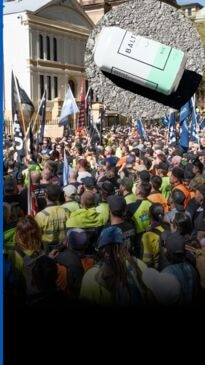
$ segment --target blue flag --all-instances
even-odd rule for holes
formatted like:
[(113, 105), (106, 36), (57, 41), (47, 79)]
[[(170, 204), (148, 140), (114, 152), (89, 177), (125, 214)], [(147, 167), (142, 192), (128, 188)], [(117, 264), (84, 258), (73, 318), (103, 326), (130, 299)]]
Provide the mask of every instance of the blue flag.
[(180, 115), (179, 117), (180, 123), (186, 119), (189, 115), (190, 113), (191, 115), (191, 105), (189, 100), (185, 105), (181, 107), (180, 111)]
[(187, 118), (183, 120), (180, 124), (180, 145), (183, 149), (187, 149), (189, 146), (189, 135), (188, 124), (188, 120)]
[(65, 96), (65, 99), (63, 104), (59, 121), (59, 126), (68, 124), (67, 123), (68, 119), (67, 117), (72, 114), (79, 112), (79, 110), (72, 93), (70, 86), (69, 86)]
[(176, 130), (175, 115), (173, 111), (169, 116), (169, 126), (168, 131), (169, 129), (168, 136), (168, 142), (169, 144), (174, 143), (177, 141), (176, 132)]
[(65, 148), (64, 150), (64, 157), (63, 172), (63, 186), (64, 186), (68, 185), (69, 169), (68, 161), (67, 158)]
[(169, 119), (168, 116), (164, 116), (163, 118), (162, 116), (162, 124), (164, 128), (168, 128), (169, 123)]
[(139, 120), (138, 118), (137, 123), (137, 130), (139, 134), (140, 137), (146, 138), (146, 135), (144, 129), (143, 124), (140, 118)]
[(193, 101), (192, 102), (192, 115), (191, 124), (190, 137), (191, 141), (198, 143), (199, 143), (199, 133), (198, 135), (199, 129), (199, 125), (198, 125), (196, 113)]

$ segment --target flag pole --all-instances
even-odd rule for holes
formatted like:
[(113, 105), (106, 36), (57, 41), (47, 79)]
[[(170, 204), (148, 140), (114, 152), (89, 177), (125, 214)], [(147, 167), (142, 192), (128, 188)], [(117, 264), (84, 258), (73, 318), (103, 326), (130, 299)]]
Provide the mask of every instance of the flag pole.
[(39, 117), (39, 112), (42, 104), (42, 100), (44, 100), (44, 98), (46, 90), (44, 88), (44, 92), (42, 96), (40, 104), (39, 104), (35, 119), (32, 127), (32, 131), (35, 135), (37, 132), (36, 130), (36, 133), (34, 133), (35, 129), (34, 127), (36, 126), (38, 115)]

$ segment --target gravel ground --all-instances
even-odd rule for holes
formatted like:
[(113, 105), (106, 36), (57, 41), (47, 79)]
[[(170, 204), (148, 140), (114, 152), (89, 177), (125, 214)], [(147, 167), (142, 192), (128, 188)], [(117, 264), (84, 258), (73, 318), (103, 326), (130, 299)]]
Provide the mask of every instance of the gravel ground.
[[(177, 110), (191, 97), (196, 90), (198, 86), (205, 67), (205, 62), (204, 49), (197, 31), (190, 20), (184, 16), (183, 12), (171, 6), (156, 0), (135, 0), (123, 4), (113, 9), (103, 16), (96, 25), (89, 38), (86, 46), (85, 59), (85, 64), (88, 80), (91, 86), (96, 93), (100, 101), (103, 102), (107, 110), (111, 110), (125, 116), (131, 116), (135, 118), (138, 116), (148, 119), (152, 119), (159, 118), (170, 111), (170, 108)], [(183, 76), (177, 91), (169, 96), (166, 96), (156, 92), (129, 82), (114, 76), (101, 72), (94, 62), (93, 55), (93, 50), (95, 43), (95, 38), (104, 26), (110, 26), (115, 25), (123, 28), (145, 37), (153, 39), (160, 42), (182, 50), (186, 53), (187, 57), (186, 70)]]

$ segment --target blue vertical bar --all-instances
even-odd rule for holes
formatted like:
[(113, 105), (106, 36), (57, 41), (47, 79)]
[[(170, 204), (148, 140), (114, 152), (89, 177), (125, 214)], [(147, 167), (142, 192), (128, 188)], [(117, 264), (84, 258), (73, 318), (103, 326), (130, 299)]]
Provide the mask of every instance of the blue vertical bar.
[[(3, 26), (3, 0), (0, 0), (0, 61), (1, 59), (0, 66), (0, 121), (0, 175), (1, 173), (0, 179), (1, 183), (0, 184), (0, 203), (1, 211), (0, 209), (1, 215), (0, 223), (1, 245), (3, 245), (3, 213), (2, 215), (3, 207), (3, 183), (2, 185), (3, 177), (3, 141), (3, 119), (4, 121), (3, 114), (3, 86), (4, 88), (3, 81)], [(3, 247), (1, 247), (0, 258), (0, 287), (2, 291), (2, 293), (0, 296), (0, 313), (1, 317), (0, 322), (0, 365), (3, 364), (3, 253)]]

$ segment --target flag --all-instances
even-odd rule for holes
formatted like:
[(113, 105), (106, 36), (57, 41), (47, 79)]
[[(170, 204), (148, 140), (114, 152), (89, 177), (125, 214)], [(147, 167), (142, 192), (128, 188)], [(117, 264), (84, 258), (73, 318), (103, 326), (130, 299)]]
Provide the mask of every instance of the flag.
[[(25, 90), (20, 87), (19, 82), (17, 78), (12, 71), (11, 83), (12, 99), (12, 116), (14, 121), (14, 117), (15, 113), (17, 113), (19, 122), (21, 126), (25, 134), (25, 132), (29, 125), (32, 116), (35, 110), (34, 106), (32, 102), (25, 91)], [(25, 123), (25, 127), (24, 129), (24, 125)]]
[(168, 143), (171, 144), (176, 142), (177, 141), (176, 134), (176, 130), (175, 115), (173, 111), (171, 114), (170, 112), (169, 118), (168, 139)]
[(180, 145), (182, 148), (187, 150), (189, 146), (189, 137), (188, 122), (188, 118), (184, 119), (180, 124)]
[(163, 118), (162, 116), (162, 124), (164, 128), (168, 128), (169, 123), (169, 119), (167, 115), (166, 114)]
[(84, 80), (81, 80), (81, 86), (80, 103), (79, 114), (78, 119), (78, 123), (77, 128), (81, 128), (84, 124), (85, 126), (85, 89)]
[(194, 101), (192, 97), (191, 99), (191, 105), (192, 109), (191, 114), (191, 125), (190, 136), (190, 140), (199, 144), (199, 125), (197, 121), (197, 118), (195, 108)]
[(189, 100), (185, 105), (181, 107), (180, 112), (180, 114), (179, 119), (180, 123), (186, 119), (189, 115), (191, 112), (191, 105)]
[(69, 169), (68, 161), (67, 158), (65, 148), (64, 150), (64, 157), (63, 172), (63, 186), (64, 186), (68, 185)]
[(180, 122), (180, 138), (179, 143), (182, 148), (187, 150), (189, 146), (189, 116), (191, 112), (191, 104), (189, 100), (185, 105), (180, 108), (180, 114), (179, 118)]
[(32, 183), (30, 173), (29, 171), (28, 176), (28, 186), (27, 190), (28, 196), (28, 215), (30, 215), (34, 217), (37, 214), (38, 210), (38, 206), (36, 197), (35, 193), (34, 186)]
[(76, 113), (80, 111), (79, 110), (72, 93), (70, 86), (69, 86), (65, 96), (64, 102), (62, 107), (61, 114), (59, 120), (59, 126), (64, 125), (66, 125), (68, 120), (67, 118), (68, 116)]
[(42, 97), (39, 108), (39, 114), (41, 118), (40, 128), (38, 140), (38, 143), (42, 143), (43, 141), (45, 125), (46, 117), (46, 90), (45, 90)]
[(15, 144), (15, 149), (17, 153), (17, 161), (20, 162), (21, 162), (23, 156), (24, 157), (25, 156), (24, 141), (24, 134), (21, 126), (18, 119), (18, 115), (19, 114), (15, 113), (13, 121), (14, 140)]
[(140, 138), (146, 138), (146, 135), (144, 129), (143, 124), (140, 118), (139, 120), (138, 118), (137, 123), (137, 130)]

